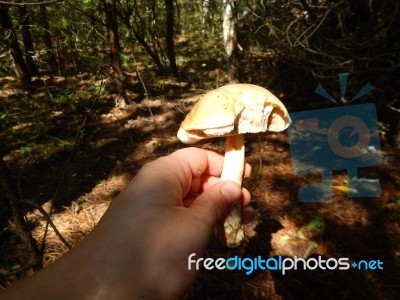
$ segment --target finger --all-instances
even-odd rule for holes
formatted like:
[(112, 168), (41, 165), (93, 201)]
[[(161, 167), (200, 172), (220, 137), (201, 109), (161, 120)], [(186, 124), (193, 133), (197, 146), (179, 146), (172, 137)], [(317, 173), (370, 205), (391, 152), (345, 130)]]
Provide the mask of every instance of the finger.
[[(224, 159), (224, 154), (211, 150), (192, 147), (181, 149), (169, 155), (184, 163), (189, 165), (192, 171), (193, 177), (198, 177), (204, 174), (220, 177), (222, 171)], [(250, 176), (251, 170), (250, 165), (246, 163), (245, 168), (244, 175), (246, 178)]]
[[(241, 194), (242, 214), (242, 224), (246, 224), (250, 223), (253, 219), (255, 214), (255, 212), (254, 208), (249, 206), (251, 201), (251, 197), (250, 193), (247, 189), (243, 188), (242, 187)], [(191, 197), (187, 197), (183, 202), (183, 206), (187, 208), (189, 208), (193, 203), (196, 199), (196, 196), (195, 198), (193, 194)]]
[[(214, 151), (191, 147), (179, 150), (168, 156), (162, 157), (145, 165), (139, 172), (133, 181), (135, 184), (128, 185), (126, 192), (138, 194), (137, 199), (147, 199), (150, 194), (154, 195), (150, 198), (158, 202), (166, 199), (178, 201), (190, 193), (192, 194), (204, 189), (203, 185), (204, 181), (196, 179), (202, 177), (207, 179), (207, 175), (210, 176), (219, 177), (221, 173), (223, 162), (223, 155)], [(216, 181), (213, 180), (205, 186), (209, 186)], [(249, 173), (250, 167), (248, 166), (245, 171)], [(147, 197), (142, 196), (147, 194)]]
[[(242, 206), (242, 222), (243, 224), (247, 224), (253, 221), (255, 214), (255, 210), (253, 207), (246, 205), (248, 206)], [(195, 200), (195, 198), (187, 198), (183, 203), (184, 207), (188, 208), (189, 207), (192, 205)]]
[(220, 176), (222, 171), (223, 163), (224, 158), (222, 154), (212, 150), (202, 149), (200, 148), (190, 147), (188, 148), (181, 149), (171, 154), (170, 156), (177, 160), (179, 163), (183, 163), (189, 166), (192, 173), (194, 177), (199, 177), (204, 173), (209, 175)]
[(243, 207), (245, 207), (249, 205), (251, 200), (251, 196), (250, 192), (245, 188), (242, 188), (242, 195), (241, 200), (242, 198), (242, 203), (241, 203)]
[[(247, 189), (243, 188), (242, 187), (241, 203), (242, 207), (246, 207), (250, 205), (251, 200), (251, 196), (249, 191)], [(190, 207), (193, 202), (198, 194), (203, 192), (202, 190), (201, 192), (192, 194), (188, 194), (186, 198), (184, 199), (183, 200), (183, 206), (186, 207)], [(217, 181), (212, 185), (214, 185), (221, 181)]]
[(242, 222), (243, 224), (247, 224), (251, 222), (253, 219), (255, 215), (255, 211), (253, 207), (247, 206), (248, 207), (243, 207), (242, 212)]
[[(243, 224), (247, 224), (254, 220), (255, 213), (255, 209), (253, 207), (249, 206), (250, 202), (245, 205), (247, 206), (242, 206), (242, 222)], [(192, 198), (188, 198), (183, 201), (183, 206), (187, 208), (191, 206), (195, 200), (195, 197), (190, 197)]]
[(187, 197), (192, 196), (199, 194), (221, 181), (220, 177), (218, 177), (207, 175), (202, 175), (201, 177), (197, 178), (193, 178), (191, 187), (187, 195)]
[(240, 187), (235, 183), (231, 181), (224, 181), (218, 183), (209, 189), (205, 191), (195, 199), (189, 209), (196, 215), (196, 217), (202, 220), (202, 224), (205, 224), (210, 231), (219, 222), (225, 218), (233, 206), (238, 202), (242, 195), (242, 191)]
[[(201, 193), (217, 183), (221, 181), (220, 177), (211, 176), (207, 175), (203, 175), (199, 178), (193, 178), (191, 187), (189, 191), (186, 196), (188, 196), (187, 197), (196, 195)], [(245, 189), (244, 194), (245, 192), (243, 199), (250, 199), (250, 195), (247, 189)]]
[(249, 178), (251, 174), (251, 166), (247, 163), (245, 163), (244, 176), (244, 178)]

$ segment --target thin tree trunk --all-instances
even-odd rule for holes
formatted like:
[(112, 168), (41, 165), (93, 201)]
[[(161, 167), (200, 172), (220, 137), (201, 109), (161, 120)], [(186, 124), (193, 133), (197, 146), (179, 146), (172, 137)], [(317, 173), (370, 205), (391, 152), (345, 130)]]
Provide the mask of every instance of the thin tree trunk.
[(239, 82), (240, 72), (240, 66), (239, 51), (237, 41), (237, 22), (239, 1), (235, 0), (224, 0), (223, 26), (223, 38), (225, 50), (227, 58), (228, 68), (228, 77), (230, 83), (234, 83)]
[(137, 5), (137, 1), (135, 0), (133, 2), (133, 12), (129, 18), (129, 25), (132, 29), (135, 37), (139, 43), (143, 46), (147, 53), (148, 53), (155, 63), (159, 71), (164, 72), (164, 65), (161, 60), (160, 57), (157, 52), (152, 49), (147, 41), (146, 41), (143, 30), (143, 21), (140, 15), (139, 9)]
[(164, 67), (159, 57), (158, 56), (151, 48), (145, 40), (143, 36), (134, 29), (133, 30), (134, 35), (137, 40), (144, 48), (151, 58), (152, 58), (156, 65), (158, 70), (163, 71), (164, 71)]
[(32, 236), (29, 226), (26, 221), (20, 205), (19, 200), (17, 189), (14, 182), (10, 171), (2, 158), (0, 156), (0, 186), (4, 193), (5, 198), (8, 200), (11, 210), (18, 235), (22, 242), (26, 248), (27, 261), (28, 265), (37, 269), (42, 268), (42, 259), (36, 242)]
[(166, 12), (166, 49), (168, 60), (169, 60), (170, 68), (172, 75), (177, 78), (179, 77), (179, 72), (176, 64), (176, 60), (174, 46), (174, 1), (172, 0), (165, 0)]
[(46, 47), (47, 57), (47, 62), (50, 69), (53, 74), (54, 72), (59, 70), (58, 66), (58, 62), (56, 58), (52, 41), (50, 31), (50, 26), (48, 21), (47, 12), (47, 8), (44, 4), (39, 6), (40, 10), (40, 22), (41, 26), (43, 29), (43, 41)]
[(202, 3), (202, 34), (204, 38), (208, 37), (208, 33), (210, 18), (209, 16), (210, 0), (203, 0)]
[(24, 47), (25, 49), (25, 56), (27, 67), (31, 75), (35, 76), (39, 76), (40, 75), (33, 58), (35, 54), (30, 30), (30, 26), (31, 24), (29, 14), (27, 8), (24, 6), (18, 6), (18, 8), (20, 19), (21, 29)]
[(16, 75), (19, 79), (23, 85), (31, 83), (31, 76), (27, 67), (25, 63), (21, 49), (20, 49), (16, 33), (13, 27), (8, 11), (9, 11), (9, 7), (0, 3), (0, 22), (2, 26), (5, 31), (5, 39), (10, 49), (11, 55), (13, 62), (14, 68)]
[(151, 17), (150, 19), (152, 23), (156, 26), (150, 25), (151, 24), (145, 22), (144, 24), (143, 24), (147, 31), (148, 31), (151, 38), (151, 42), (153, 46), (153, 50), (157, 53), (158, 57), (160, 57), (163, 62), (163, 64), (165, 64), (164, 60), (165, 54), (164, 47), (161, 42), (159, 38), (159, 31), (157, 25), (158, 15), (157, 4), (157, 0), (150, 0), (149, 3), (149, 9), (151, 13)]
[(115, 0), (102, 0), (104, 7), (106, 15), (106, 22), (110, 52), (111, 65), (113, 70), (114, 79), (116, 83), (117, 91), (118, 94), (115, 100), (118, 107), (125, 107), (127, 99), (124, 75), (123, 76), (121, 61), (120, 57), (121, 53), (121, 49), (119, 39), (118, 27), (116, 11)]

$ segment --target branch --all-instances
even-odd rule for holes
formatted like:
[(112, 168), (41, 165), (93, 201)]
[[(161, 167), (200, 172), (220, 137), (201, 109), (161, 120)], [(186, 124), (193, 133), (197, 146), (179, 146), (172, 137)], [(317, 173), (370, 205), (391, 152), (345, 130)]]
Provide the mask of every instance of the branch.
[[(103, 26), (106, 26), (106, 24), (102, 21), (94, 16), (91, 15), (69, 1), (64, 0), (66, 1), (65, 2), (73, 8), (75, 9), (83, 15), (94, 21)], [(63, 0), (57, 0), (60, 1), (65, 1)]]
[(386, 104), (387, 107), (393, 111), (398, 112), (396, 113), (400, 113), (400, 109), (396, 108), (389, 104)]
[(59, 238), (64, 245), (69, 249), (73, 248), (72, 247), (66, 240), (59, 231), (55, 225), (52, 221), (49, 215), (43, 207), (39, 205), (32, 201), (26, 200), (22, 200), (21, 203), (27, 204), (39, 210), (40, 212), (53, 229), (55, 233)]
[(8, 1), (4, 1), (0, 0), (0, 4), (2, 4), (10, 6), (19, 6), (21, 7), (26, 6), (41, 5), (45, 5), (55, 3), (63, 2), (65, 0), (51, 0), (35, 2), (23, 2), (19, 3)]

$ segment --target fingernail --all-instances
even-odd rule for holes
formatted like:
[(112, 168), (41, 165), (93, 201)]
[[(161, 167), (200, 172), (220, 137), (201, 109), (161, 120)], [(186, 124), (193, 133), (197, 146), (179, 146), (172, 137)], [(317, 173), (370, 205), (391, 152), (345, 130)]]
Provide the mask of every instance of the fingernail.
[(237, 201), (240, 197), (241, 192), (240, 188), (236, 183), (232, 182), (227, 182), (223, 184), (221, 188), (221, 192), (222, 194), (228, 202), (237, 202)]

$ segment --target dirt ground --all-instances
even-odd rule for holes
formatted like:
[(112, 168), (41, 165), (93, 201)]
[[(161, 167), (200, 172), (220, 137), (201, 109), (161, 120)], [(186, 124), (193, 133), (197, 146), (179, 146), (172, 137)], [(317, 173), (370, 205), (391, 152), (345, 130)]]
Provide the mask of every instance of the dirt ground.
[[(381, 136), (383, 161), (381, 165), (360, 169), (360, 176), (381, 180), (382, 194), (379, 198), (350, 198), (342, 191), (334, 189), (333, 201), (325, 203), (298, 203), (297, 194), (302, 185), (320, 181), (320, 174), (298, 175), (292, 170), (287, 132), (247, 138), (246, 144), (246, 161), (253, 166), (252, 176), (243, 183), (252, 192), (253, 204), (257, 211), (255, 221), (245, 227), (250, 237), (242, 253), (243, 257), (300, 257), (349, 258), (350, 262), (362, 260), (378, 259), (383, 262), (384, 270), (306, 270), (289, 271), (285, 276), (278, 271), (257, 270), (247, 276), (244, 271), (202, 271), (197, 281), (187, 295), (186, 299), (397, 299), (400, 292), (400, 164), (384, 135)], [(46, 127), (46, 136), (36, 139), (26, 155), (26, 149), (3, 133), (1, 152), (17, 180), (22, 197), (40, 205), (48, 212), (53, 208), (51, 217), (55, 225), (67, 242), (73, 246), (90, 233), (112, 200), (146, 162), (184, 147), (175, 137), (182, 119), (205, 89), (188, 83), (167, 83), (149, 98), (138, 98), (124, 110), (114, 108), (108, 96), (104, 95), (88, 100), (86, 104), (74, 109), (74, 114), (65, 109), (46, 111), (45, 105), (25, 102), (25, 107), (16, 107), (12, 102), (27, 97), (24, 91), (12, 88), (11, 80), (3, 79), (1, 83), (0, 99), (10, 111), (22, 114), (33, 108)], [(28, 275), (30, 271), (10, 275), (24, 263), (21, 257), (22, 247), (15, 236), (12, 224), (0, 234), (0, 283), (3, 288)], [(51, 263), (68, 250), (50, 226), (46, 234), (47, 222), (37, 208), (27, 206), (27, 217), (32, 225), (33, 236), (44, 249), (44, 266)], [(72, 86), (84, 91), (86, 78), (82, 77), (69, 82), (53, 80), (33, 93), (38, 100), (46, 99), (45, 90), (51, 85), (62, 92), (63, 86)], [(232, 254), (212, 243), (207, 254), (213, 257), (227, 257)], [(345, 171), (336, 171), (333, 177), (333, 185), (342, 186), (347, 177)], [(289, 99), (286, 104), (290, 112), (306, 110), (306, 106)], [(224, 143), (216, 141), (199, 146), (224, 151)], [(22, 122), (14, 129), (15, 134), (35, 125)], [(323, 100), (316, 98), (311, 105), (322, 107)], [(49, 148), (49, 136), (54, 137), (55, 149)]]

